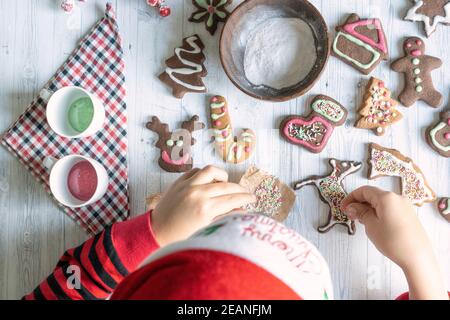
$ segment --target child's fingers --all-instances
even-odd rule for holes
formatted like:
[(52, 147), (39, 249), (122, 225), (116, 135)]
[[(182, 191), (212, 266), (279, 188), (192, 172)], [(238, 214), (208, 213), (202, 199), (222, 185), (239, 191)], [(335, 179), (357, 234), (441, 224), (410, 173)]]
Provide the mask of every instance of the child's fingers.
[(205, 194), (206, 195), (211, 198), (229, 194), (244, 193), (248, 192), (246, 189), (239, 185), (234, 183), (220, 182), (216, 182), (218, 183), (214, 183), (201, 186), (201, 189)]
[(342, 201), (341, 208), (345, 211), (347, 206), (352, 203), (367, 203), (373, 206), (375, 206), (380, 197), (386, 192), (376, 187), (368, 186), (364, 186), (357, 189), (352, 192)]
[(247, 193), (238, 193), (236, 194), (232, 194), (215, 197), (211, 199), (212, 217), (213, 218), (218, 215), (228, 213), (234, 210), (242, 207), (248, 204), (255, 202), (255, 196), (251, 194)]
[(357, 203), (352, 203), (347, 206), (345, 212), (347, 216), (350, 220), (357, 220), (361, 223), (365, 225), (371, 222), (376, 216), (374, 209), (370, 206), (365, 204)]
[(228, 173), (225, 171), (216, 167), (209, 165), (200, 170), (192, 176), (189, 180), (190, 184), (193, 185), (199, 185), (206, 184), (218, 181), (219, 182), (227, 182), (228, 180)]

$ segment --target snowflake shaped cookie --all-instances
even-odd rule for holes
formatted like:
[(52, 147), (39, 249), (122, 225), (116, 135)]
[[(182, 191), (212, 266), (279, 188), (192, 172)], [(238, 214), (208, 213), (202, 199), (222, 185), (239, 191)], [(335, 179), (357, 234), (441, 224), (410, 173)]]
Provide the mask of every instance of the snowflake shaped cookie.
[(408, 12), (405, 18), (407, 20), (417, 22), (423, 22), (425, 27), (425, 31), (428, 38), (436, 31), (438, 24), (450, 25), (450, 0), (415, 0), (415, 4)]

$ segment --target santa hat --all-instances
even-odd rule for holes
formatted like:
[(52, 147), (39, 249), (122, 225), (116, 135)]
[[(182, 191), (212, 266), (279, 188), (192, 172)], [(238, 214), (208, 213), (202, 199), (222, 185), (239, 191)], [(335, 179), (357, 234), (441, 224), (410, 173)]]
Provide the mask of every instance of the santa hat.
[(141, 268), (126, 278), (115, 290), (112, 299), (165, 299), (186, 300), (197, 299), (206, 300), (219, 299), (223, 300), (272, 299), (323, 299), (332, 298), (332, 288), (327, 265), (315, 247), (294, 231), (269, 218), (258, 215), (235, 215), (221, 220), (198, 232), (189, 239), (166, 247), (151, 255)]

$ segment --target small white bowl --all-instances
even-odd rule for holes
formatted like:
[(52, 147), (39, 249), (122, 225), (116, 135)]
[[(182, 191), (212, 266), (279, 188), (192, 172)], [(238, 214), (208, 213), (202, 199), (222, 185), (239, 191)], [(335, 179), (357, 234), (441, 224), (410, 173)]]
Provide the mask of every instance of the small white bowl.
[[(63, 137), (74, 139), (86, 137), (93, 135), (103, 128), (105, 117), (105, 108), (99, 99), (95, 96), (81, 87), (71, 86), (67, 86), (56, 91), (49, 100), (46, 110), (46, 117), (48, 123), (54, 132)], [(92, 102), (94, 107), (94, 113), (93, 118), (88, 128), (82, 132), (78, 132), (71, 127), (68, 120), (69, 119), (68, 114), (71, 104), (77, 100), (84, 97), (88, 97)]]

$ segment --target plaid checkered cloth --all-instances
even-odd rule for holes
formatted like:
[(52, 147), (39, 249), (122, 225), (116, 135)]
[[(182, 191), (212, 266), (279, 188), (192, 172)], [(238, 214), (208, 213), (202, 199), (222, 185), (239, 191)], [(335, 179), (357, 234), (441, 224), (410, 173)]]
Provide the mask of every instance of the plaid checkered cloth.
[[(79, 44), (77, 48), (25, 111), (1, 138), (1, 142), (44, 186), (46, 190), (50, 193), (48, 172), (43, 165), (43, 160), (48, 156), (59, 158), (71, 154), (81, 154), (92, 158), (104, 165), (109, 174), (110, 182), (107, 192), (103, 198), (92, 205), (75, 209), (62, 206), (64, 212), (91, 234), (96, 234), (112, 223), (126, 219), (129, 214), (127, 153), (127, 120), (124, 81), (125, 83), (123, 54), (120, 37), (113, 9), (110, 4), (107, 4), (105, 15)], [(80, 139), (69, 139), (61, 137), (51, 130), (46, 120), (46, 105), (51, 94), (60, 88), (71, 85), (83, 87), (100, 98), (106, 108), (106, 121), (103, 129), (93, 136)]]

